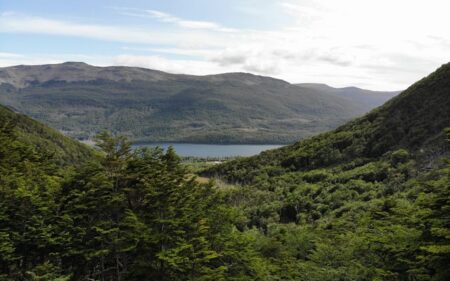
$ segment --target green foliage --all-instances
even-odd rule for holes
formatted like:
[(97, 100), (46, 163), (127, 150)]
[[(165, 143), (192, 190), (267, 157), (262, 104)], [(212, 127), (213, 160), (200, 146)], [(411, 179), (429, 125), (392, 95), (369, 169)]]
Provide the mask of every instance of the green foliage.
[(94, 156), (94, 151), (88, 147), (68, 137), (64, 136), (50, 128), (23, 115), (15, 113), (8, 109), (0, 105), (0, 125), (11, 124), (15, 129), (15, 135), (19, 141), (33, 148), (44, 157), (46, 157), (56, 164), (66, 166), (73, 165), (77, 165)]
[(59, 268), (47, 262), (44, 263), (36, 266), (31, 270), (27, 272), (26, 273), (26, 279), (32, 281), (67, 281), (71, 280), (69, 275), (64, 276), (60, 275), (59, 270)]
[[(0, 273), (3, 278), (13, 280), (21, 280), (25, 277), (25, 273), (29, 272), (29, 277), (35, 280), (39, 280), (46, 259), (54, 249), (60, 246), (64, 241), (58, 237), (58, 219), (53, 211), (57, 206), (52, 199), (57, 194), (60, 182), (56, 167), (45, 156), (38, 154), (33, 147), (20, 141), (16, 133), (14, 120), (2, 117), (0, 131)], [(52, 267), (57, 274), (58, 267)]]
[(243, 235), (234, 226), (240, 219), (239, 212), (225, 204), (225, 197), (209, 184), (199, 184), (186, 170), (171, 147), (165, 153), (160, 149), (143, 149), (131, 151), (130, 144), (126, 138), (103, 133), (97, 136), (97, 144), (102, 153), (78, 168), (65, 173), (27, 144), (17, 140), (14, 123), (7, 121), (0, 128), (0, 276), (2, 280), (216, 280), (245, 280), (248, 274), (258, 275), (253, 266), (263, 269), (262, 262)]
[[(223, 164), (207, 167), (200, 175), (220, 178), (231, 183), (244, 185), (241, 189), (234, 189), (229, 200), (243, 210), (248, 218), (245, 227), (258, 229), (262, 232), (254, 242), (259, 252), (269, 264), (270, 271), (281, 280), (449, 280), (450, 248), (450, 187), (449, 160), (445, 158), (449, 153), (449, 144), (445, 142), (444, 134), (450, 135), (450, 129), (443, 130), (450, 124), (450, 63), (443, 66), (427, 78), (420, 81), (380, 108), (335, 130), (280, 149), (264, 152), (257, 156), (233, 160)], [(293, 231), (285, 235), (290, 227), (299, 228), (298, 232)]]

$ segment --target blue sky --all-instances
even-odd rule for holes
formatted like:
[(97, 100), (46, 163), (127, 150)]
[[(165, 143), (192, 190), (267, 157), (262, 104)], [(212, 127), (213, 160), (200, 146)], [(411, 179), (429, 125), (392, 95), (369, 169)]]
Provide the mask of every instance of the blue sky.
[(395, 90), (402, 89), (449, 60), (450, 51), (450, 17), (446, 14), (450, 7), (446, 0), (399, 0), (395, 1), (343, 0), (188, 0), (106, 1), (16, 0), (12, 1), (0, 0), (0, 67), (21, 64), (57, 63), (67, 61), (83, 61), (98, 66), (117, 65), (140, 66), (169, 72), (201, 75), (216, 73), (241, 71), (280, 78), (292, 82), (318, 82), (338, 86), (352, 85), (372, 89)]

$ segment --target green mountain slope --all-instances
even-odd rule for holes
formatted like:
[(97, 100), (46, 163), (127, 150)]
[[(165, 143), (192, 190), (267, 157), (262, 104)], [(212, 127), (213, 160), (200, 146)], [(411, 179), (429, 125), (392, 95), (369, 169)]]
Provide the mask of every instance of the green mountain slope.
[(53, 163), (60, 165), (70, 165), (79, 164), (93, 156), (94, 151), (90, 148), (68, 137), (62, 135), (58, 132), (26, 116), (14, 112), (7, 108), (0, 106), (0, 123), (2, 127), (7, 126), (14, 126), (15, 133), (19, 141), (24, 144), (33, 147), (38, 153), (50, 158)]
[[(281, 80), (243, 73), (233, 73), (204, 76), (175, 75), (147, 69), (127, 67), (96, 67), (81, 63), (66, 63), (54, 65), (6, 67), (0, 69), (0, 103), (13, 108), (69, 135), (81, 139), (87, 139), (104, 129), (129, 136), (135, 141), (163, 141), (229, 143), (290, 143), (305, 137), (335, 128), (343, 122), (368, 111), (375, 106), (329, 93), (320, 89), (296, 86)], [(379, 97), (387, 98), (382, 92)]]
[[(429, 164), (435, 159), (447, 152), (442, 131), (450, 125), (450, 64), (446, 64), (429, 76), (419, 81), (385, 104), (362, 117), (348, 123), (331, 132), (325, 133), (280, 149), (264, 152), (258, 156), (232, 162), (221, 166), (217, 166), (213, 170), (233, 181), (249, 182), (253, 180), (249, 177), (256, 172), (273, 167), (287, 171), (308, 170), (340, 164), (358, 159), (376, 159), (388, 152), (402, 148), (407, 149), (423, 160), (427, 159)], [(236, 166), (240, 167), (239, 172), (241, 176), (230, 169)]]
[(235, 160), (207, 169), (202, 175), (218, 178), (238, 186), (228, 186), (229, 203), (243, 210), (247, 219), (244, 225), (255, 238), (255, 247), (262, 257), (268, 261), (274, 275), (280, 280), (449, 280), (450, 242), (450, 64), (446, 64), (429, 76), (416, 83), (381, 107), (333, 131), (275, 150), (264, 152), (257, 156)]

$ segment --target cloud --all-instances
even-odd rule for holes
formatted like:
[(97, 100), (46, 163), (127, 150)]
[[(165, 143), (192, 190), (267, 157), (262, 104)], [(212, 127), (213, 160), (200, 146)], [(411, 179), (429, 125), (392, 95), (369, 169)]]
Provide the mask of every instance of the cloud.
[(199, 41), (208, 40), (201, 45), (210, 47), (218, 44), (222, 45), (220, 38), (214, 37), (205, 33), (192, 31), (188, 34), (182, 31), (177, 31), (165, 32), (155, 29), (147, 29), (135, 27), (78, 23), (24, 15), (13, 14), (9, 14), (0, 18), (0, 32), (13, 33), (31, 33), (81, 37), (102, 40), (129, 43), (156, 44), (180, 44), (188, 46), (197, 46)]
[(289, 2), (281, 2), (283, 3), (279, 3), (286, 13), (296, 16), (302, 15), (304, 17), (308, 17), (312, 18), (315, 17), (320, 18), (323, 14), (323, 10), (322, 10), (316, 5), (311, 5), (312, 1), (309, 6), (307, 6), (297, 3), (297, 4)]
[(169, 59), (159, 56), (140, 56), (124, 54), (123, 55), (115, 56), (113, 59), (113, 64), (118, 65), (131, 66), (135, 66), (159, 70), (166, 72), (177, 74), (205, 75), (210, 74), (216, 74), (221, 73), (227, 71), (219, 66), (210, 63), (206, 61), (192, 60)]
[(266, 75), (270, 76), (274, 76), (280, 73), (280, 69), (279, 64), (275, 61), (269, 61), (271, 60), (264, 61), (256, 59), (250, 59), (244, 64), (243, 69), (248, 72)]
[(172, 54), (181, 55), (194, 58), (189, 60), (171, 59), (167, 59), (161, 56), (148, 56), (122, 55), (115, 57), (114, 63), (120, 65), (121, 63), (131, 66), (137, 66), (157, 69), (172, 73), (192, 74), (201, 75), (213, 73), (228, 72), (250, 72), (265, 75), (274, 75), (279, 73), (278, 58), (274, 57), (269, 60), (265, 58), (261, 59), (264, 55), (262, 53), (252, 52), (247, 49), (229, 49), (225, 50), (203, 49), (162, 48), (133, 48), (127, 47), (123, 50), (136, 50), (154, 52), (165, 54)]
[(163, 22), (174, 23), (179, 22), (180, 20), (179, 18), (172, 16), (169, 14), (154, 10), (145, 10), (148, 14), (154, 18), (158, 19)]
[(200, 75), (215, 74), (227, 72), (249, 72), (266, 75), (273, 75), (279, 73), (278, 64), (273, 61), (263, 61), (253, 58), (248, 59), (243, 63), (236, 64), (231, 68), (227, 65), (215, 64), (208, 61), (196, 60), (169, 59), (159, 56), (140, 56), (123, 54), (115, 57), (113, 61), (115, 65), (135, 66), (159, 70), (176, 74), (185, 74)]
[(212, 59), (213, 62), (218, 62), (220, 65), (225, 66), (240, 64), (242, 64), (246, 62), (247, 58), (244, 54), (234, 54), (236, 55), (217, 56)]
[(208, 57), (209, 60), (216, 63), (222, 67), (233, 67), (242, 71), (266, 75), (275, 75), (280, 73), (279, 63), (283, 58), (277, 55), (277, 53), (270, 50), (255, 46), (249, 46), (245, 47), (229, 48)]
[(0, 58), (10, 58), (14, 59), (23, 57), (23, 55), (14, 53), (0, 52)]
[[(61, 36), (74, 36), (99, 40), (120, 42), (125, 45), (117, 54), (100, 60), (110, 64), (120, 64), (153, 68), (176, 73), (204, 74), (224, 72), (244, 71), (273, 76), (293, 82), (317, 82), (328, 83), (334, 86), (346, 86), (350, 85), (383, 90), (394, 90), (404, 88), (449, 60), (450, 34), (448, 30), (450, 19), (446, 14), (450, 7), (450, 3), (443, 0), (430, 0), (426, 2), (417, 0), (377, 1), (343, 0), (339, 1), (329, 0), (284, 0), (278, 2), (284, 17), (290, 21), (283, 27), (263, 30), (239, 29), (230, 29), (218, 22), (188, 20), (156, 10), (141, 10), (125, 8), (116, 9), (122, 15), (137, 17), (131, 24), (126, 17), (123, 25), (105, 25), (60, 20), (16, 14), (9, 12), (0, 16), (0, 32), (50, 34)], [(22, 63), (22, 59), (10, 57), (6, 61)], [(265, 7), (252, 6), (256, 13)]]
[(125, 46), (120, 49), (127, 51), (132, 51), (147, 52), (163, 54), (175, 55), (200, 58), (205, 58), (212, 57), (222, 49), (212, 48), (194, 48), (172, 47), (163, 48), (149, 47), (141, 47)]
[(234, 65), (245, 64), (247, 60), (247, 59), (251, 54), (248, 49), (244, 50), (245, 49), (229, 49), (218, 52), (212, 56), (209, 57), (210, 61), (215, 62), (222, 66), (229, 66)]
[(164, 23), (168, 23), (173, 24), (179, 27), (187, 29), (196, 29), (213, 31), (218, 32), (237, 32), (238, 30), (231, 28), (224, 27), (217, 23), (208, 21), (204, 21), (186, 20), (164, 12), (156, 10), (142, 10), (131, 8), (125, 8), (114, 8), (117, 10), (123, 15), (138, 17), (147, 17), (152, 18)]
[(0, 53), (0, 67), (5, 67), (15, 65), (30, 65), (51, 64), (62, 63), (68, 61), (82, 61), (87, 62), (94, 65), (100, 66), (104, 66), (111, 65), (110, 58), (106, 57), (98, 56), (91, 56), (83, 54), (36, 54), (28, 55), (24, 54), (4, 53)]

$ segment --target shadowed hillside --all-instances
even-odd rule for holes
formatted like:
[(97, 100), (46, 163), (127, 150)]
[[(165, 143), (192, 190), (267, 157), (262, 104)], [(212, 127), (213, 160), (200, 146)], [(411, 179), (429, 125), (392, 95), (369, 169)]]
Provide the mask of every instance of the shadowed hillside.
[(0, 126), (5, 129), (9, 127), (14, 128), (18, 141), (34, 148), (38, 153), (43, 154), (56, 164), (63, 165), (75, 165), (80, 163), (86, 161), (94, 155), (94, 150), (70, 138), (62, 135), (56, 131), (26, 116), (14, 112), (0, 105)]

